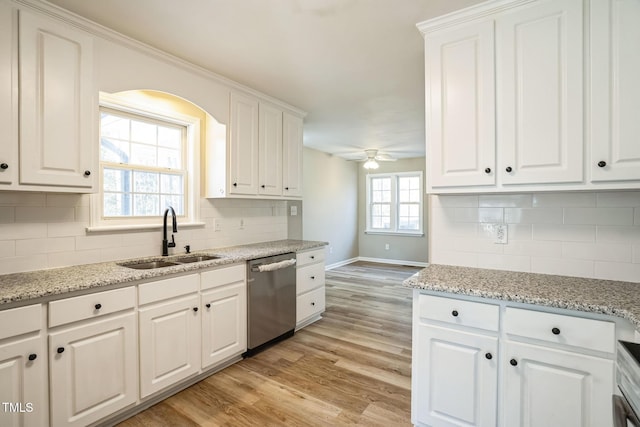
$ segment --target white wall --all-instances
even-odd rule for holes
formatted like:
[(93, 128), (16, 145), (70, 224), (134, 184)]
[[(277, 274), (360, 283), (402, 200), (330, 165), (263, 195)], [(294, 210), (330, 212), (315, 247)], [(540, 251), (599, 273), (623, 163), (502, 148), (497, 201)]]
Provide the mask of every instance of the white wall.
[(357, 163), (348, 161), (313, 149), (304, 148), (303, 171), (303, 193), (302, 216), (303, 238), (307, 240), (328, 241), (326, 264), (329, 265), (354, 258), (358, 256), (357, 213), (358, 195), (357, 191), (358, 183)]
[[(432, 263), (574, 276), (640, 282), (640, 191), (630, 192), (537, 193), (533, 194), (453, 196), (431, 196), (430, 259)], [(493, 243), (492, 227), (494, 223), (508, 223), (508, 244), (504, 245)]]
[[(10, 192), (2, 191), (0, 195), (0, 274), (4, 274), (73, 265), (117, 260), (128, 258), (161, 255), (162, 230), (159, 222), (158, 229), (145, 231), (97, 233), (87, 234), (85, 230), (89, 223), (89, 195), (44, 193)], [(190, 244), (193, 250), (197, 250), (283, 239), (287, 238), (286, 201), (224, 199), (220, 200), (201, 199), (201, 221), (206, 223), (206, 227), (190, 228), (179, 228), (175, 238), (177, 247), (169, 252), (183, 253), (185, 244)], [(215, 231), (214, 220), (219, 222), (221, 231)], [(240, 219), (244, 225), (240, 229)]]

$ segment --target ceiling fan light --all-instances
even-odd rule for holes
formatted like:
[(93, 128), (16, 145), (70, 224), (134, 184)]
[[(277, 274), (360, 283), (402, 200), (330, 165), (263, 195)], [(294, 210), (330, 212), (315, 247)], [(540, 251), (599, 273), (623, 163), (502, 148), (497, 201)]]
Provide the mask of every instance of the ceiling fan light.
[(377, 169), (379, 166), (375, 159), (369, 159), (364, 163), (363, 167), (366, 169)]

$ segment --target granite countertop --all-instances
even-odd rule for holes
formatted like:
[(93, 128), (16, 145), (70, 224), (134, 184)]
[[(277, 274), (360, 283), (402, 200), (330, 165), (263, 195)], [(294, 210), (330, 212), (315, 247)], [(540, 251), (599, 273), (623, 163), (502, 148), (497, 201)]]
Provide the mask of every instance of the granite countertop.
[(625, 282), (520, 272), (440, 265), (430, 265), (403, 282), (404, 286), (421, 289), (531, 304), (617, 316), (628, 320), (640, 329), (640, 283)]
[(127, 283), (179, 273), (194, 271), (205, 268), (240, 262), (258, 258), (322, 247), (327, 242), (296, 240), (281, 240), (269, 242), (244, 245), (193, 252), (189, 255), (215, 255), (220, 258), (212, 260), (147, 270), (135, 270), (118, 264), (159, 260), (170, 261), (174, 258), (187, 254), (178, 254), (167, 257), (162, 256), (118, 260), (120, 261), (91, 264), (12, 274), (0, 275), (0, 310), (16, 306), (71, 296), (66, 294)]

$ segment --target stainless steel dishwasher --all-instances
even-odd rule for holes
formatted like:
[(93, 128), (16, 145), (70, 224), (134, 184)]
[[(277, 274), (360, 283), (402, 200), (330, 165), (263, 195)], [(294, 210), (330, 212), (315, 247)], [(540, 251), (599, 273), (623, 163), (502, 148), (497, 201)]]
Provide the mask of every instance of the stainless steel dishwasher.
[(279, 340), (292, 336), (294, 332), (296, 321), (296, 253), (287, 253), (287, 254), (251, 260), (247, 262), (248, 302), (248, 350), (246, 355), (252, 355)]

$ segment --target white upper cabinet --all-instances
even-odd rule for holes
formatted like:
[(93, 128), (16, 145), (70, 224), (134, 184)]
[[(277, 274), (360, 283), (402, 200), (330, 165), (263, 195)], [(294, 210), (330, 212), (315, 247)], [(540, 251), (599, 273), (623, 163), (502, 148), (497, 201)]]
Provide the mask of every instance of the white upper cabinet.
[(97, 100), (93, 82), (93, 41), (91, 36), (67, 24), (23, 10), (19, 10), (19, 36), (20, 162), (20, 186), (38, 185), (50, 187), (53, 191), (58, 187), (74, 188), (78, 192), (93, 192), (97, 172), (97, 157), (95, 127), (97, 112)]
[(475, 22), (427, 35), (425, 41), (427, 106), (426, 110), (427, 152), (429, 177), (428, 181), (431, 187), (495, 185), (495, 107), (494, 50), (494, 23), (490, 20)]
[(511, 10), (496, 19), (497, 60), (496, 67), (498, 98), (497, 132), (500, 162), (499, 169), (504, 184), (529, 184), (583, 182), (583, 59), (582, 0), (547, 0)]
[(418, 24), (425, 40), (427, 191), (433, 193), (582, 190), (640, 188), (640, 120), (640, 86), (637, 82), (640, 66), (640, 30), (636, 24), (640, 18), (640, 5), (637, 0), (494, 0)]
[(303, 145), (303, 119), (285, 112), (284, 111), (283, 119), (283, 195), (293, 197), (302, 197), (302, 183)]
[(591, 67), (591, 121), (590, 125), (591, 155), (589, 166), (592, 182), (640, 180), (640, 85), (638, 81), (640, 70), (640, 4), (639, 0), (592, 0), (590, 4), (591, 12), (591, 47), (590, 51)]
[(231, 93), (230, 139), (229, 160), (229, 184), (229, 194), (256, 194), (258, 187), (258, 150), (259, 145), (258, 134), (258, 121), (259, 105), (257, 99), (237, 93)]
[(14, 89), (14, 85), (17, 85), (17, 68), (14, 60), (16, 53), (14, 47), (13, 16), (14, 12), (7, 2), (0, 2), (0, 127), (3, 131), (0, 154), (0, 188), (7, 185), (17, 182), (18, 163), (17, 158), (18, 149), (17, 118), (17, 93)]
[(258, 193), (266, 195), (282, 195), (282, 180), (283, 166), (282, 147), (283, 125), (282, 118), (283, 114), (281, 110), (266, 103), (259, 102), (259, 145), (258, 180), (259, 184)]

